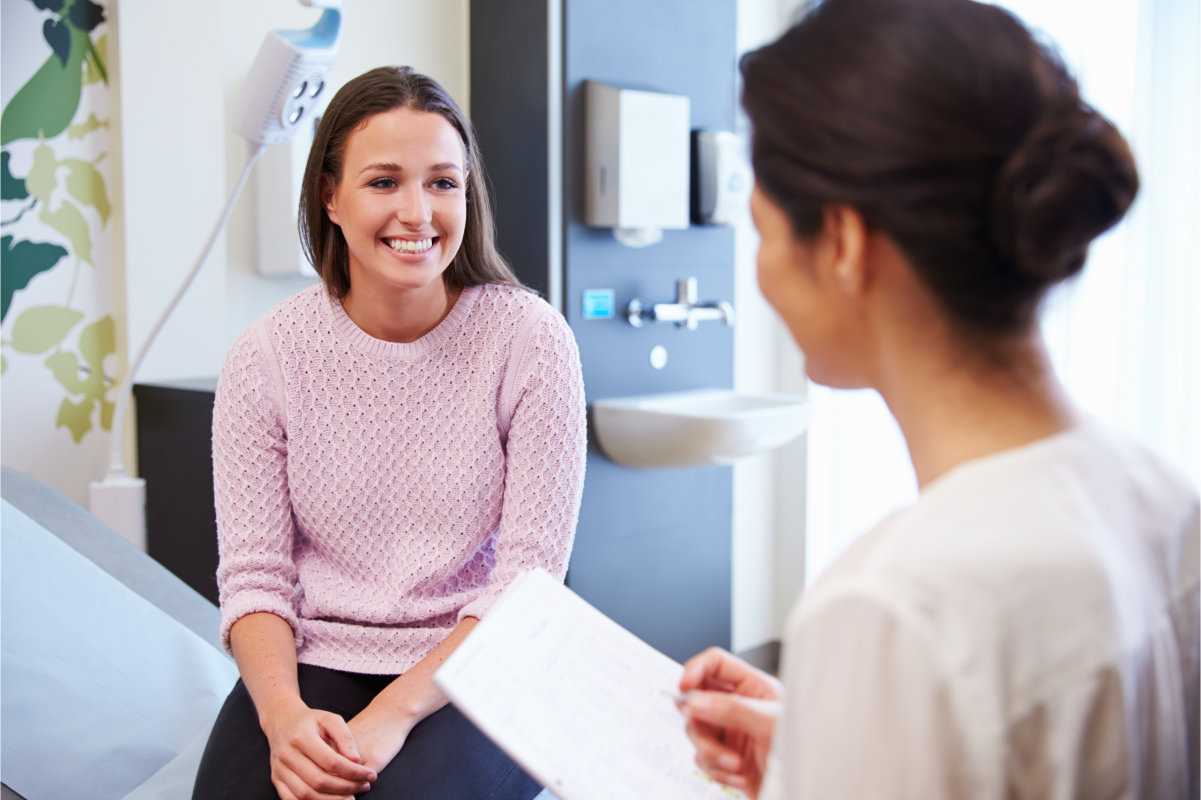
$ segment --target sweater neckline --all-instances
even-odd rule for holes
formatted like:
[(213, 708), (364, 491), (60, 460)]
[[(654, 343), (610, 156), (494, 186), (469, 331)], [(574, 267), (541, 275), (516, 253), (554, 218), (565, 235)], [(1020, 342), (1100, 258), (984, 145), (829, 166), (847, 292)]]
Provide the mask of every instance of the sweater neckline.
[(469, 316), (483, 286), (470, 286), (463, 288), (454, 305), (437, 326), (413, 342), (392, 342), (375, 338), (359, 328), (344, 310), (341, 301), (326, 294), (327, 303), (323, 304), (328, 312), (333, 332), (338, 340), (363, 353), (394, 360), (409, 360), (419, 358), (436, 351), (458, 334)]

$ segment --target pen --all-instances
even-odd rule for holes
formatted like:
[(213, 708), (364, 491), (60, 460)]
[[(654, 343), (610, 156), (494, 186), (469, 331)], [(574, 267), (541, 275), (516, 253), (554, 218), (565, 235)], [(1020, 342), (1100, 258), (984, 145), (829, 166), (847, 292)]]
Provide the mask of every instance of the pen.
[(733, 692), (736, 688), (735, 684), (725, 681), (710, 678), (706, 680), (705, 687), (698, 689), (693, 689), (682, 693), (665, 690), (661, 690), (662, 694), (672, 698), (678, 704), (684, 704), (694, 695), (700, 691)]

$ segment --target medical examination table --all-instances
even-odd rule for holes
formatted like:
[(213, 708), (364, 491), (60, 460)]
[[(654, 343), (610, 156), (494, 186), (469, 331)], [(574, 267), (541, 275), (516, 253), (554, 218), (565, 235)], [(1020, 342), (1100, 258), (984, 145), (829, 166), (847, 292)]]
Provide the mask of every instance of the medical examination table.
[(0, 771), (0, 798), (34, 800), (174, 800), (190, 798), (193, 777), (213, 719), (238, 674), (218, 641), (219, 612), (214, 605), (73, 502), (26, 474), (5, 467), (0, 475)]
[[(215, 606), (162, 566), (64, 496), (22, 472), (3, 467), (0, 484), (0, 800), (187, 800), (212, 721), (237, 676), (236, 667), (218, 643), (219, 613)], [(555, 800), (545, 791), (537, 800)]]

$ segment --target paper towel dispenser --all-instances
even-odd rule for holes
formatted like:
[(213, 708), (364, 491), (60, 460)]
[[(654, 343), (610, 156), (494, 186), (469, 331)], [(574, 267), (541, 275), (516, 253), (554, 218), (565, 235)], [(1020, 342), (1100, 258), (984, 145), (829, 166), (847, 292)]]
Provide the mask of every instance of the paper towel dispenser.
[(664, 229), (684, 229), (690, 225), (690, 104), (687, 96), (614, 87), (597, 81), (585, 81), (586, 149), (585, 222), (588, 226), (613, 228), (620, 241), (635, 246), (656, 242)]

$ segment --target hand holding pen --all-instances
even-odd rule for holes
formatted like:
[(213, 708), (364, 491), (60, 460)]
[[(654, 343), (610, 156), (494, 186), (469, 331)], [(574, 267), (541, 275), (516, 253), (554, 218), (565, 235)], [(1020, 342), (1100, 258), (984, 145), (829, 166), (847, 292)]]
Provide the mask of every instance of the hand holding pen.
[(686, 731), (696, 748), (696, 763), (715, 780), (743, 791), (751, 798), (758, 797), (776, 724), (782, 705), (783, 689), (777, 679), (719, 648), (711, 648), (686, 661), (679, 686), (678, 706), (688, 721)]

